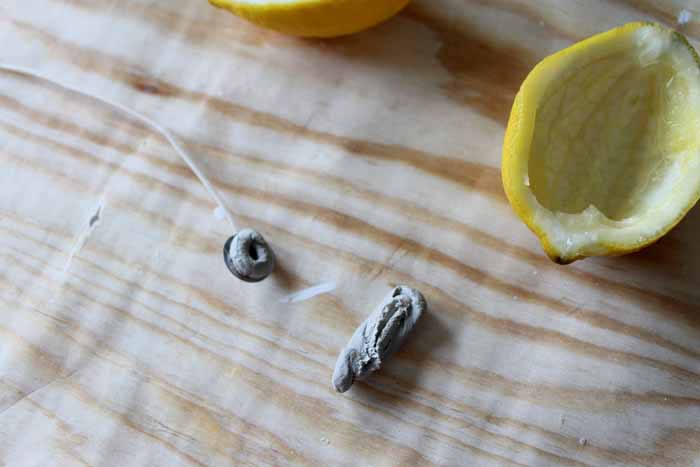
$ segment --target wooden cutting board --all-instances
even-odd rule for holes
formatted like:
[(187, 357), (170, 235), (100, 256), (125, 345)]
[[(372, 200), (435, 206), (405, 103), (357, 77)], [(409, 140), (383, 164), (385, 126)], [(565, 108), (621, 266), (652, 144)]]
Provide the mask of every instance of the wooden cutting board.
[[(329, 41), (295, 39), (260, 30), (199, 0), (31, 0), (0, 3), (0, 61), (32, 68), (141, 111), (172, 130), (209, 175), (239, 222), (260, 230), (275, 248), (280, 266), (270, 279), (254, 286), (234, 280), (225, 267), (220, 250), (231, 232), (200, 184), (160, 135), (102, 104), (37, 79), (0, 72), (0, 466), (435, 465), (700, 465), (700, 210), (695, 209), (668, 237), (641, 253), (621, 258), (585, 260), (563, 268), (550, 262), (508, 206), (500, 182), (500, 152), (507, 112), (520, 82), (539, 59), (575, 41), (631, 20), (649, 19), (673, 26), (682, 7), (694, 15), (682, 30), (698, 45), (700, 4), (691, 1), (421, 0), (387, 23), (360, 35)], [(407, 345), (380, 372), (341, 396), (329, 384), (335, 357), (359, 323), (396, 283), (421, 288), (431, 307)], [(320, 283), (335, 288), (330, 293), (290, 304), (289, 295)]]

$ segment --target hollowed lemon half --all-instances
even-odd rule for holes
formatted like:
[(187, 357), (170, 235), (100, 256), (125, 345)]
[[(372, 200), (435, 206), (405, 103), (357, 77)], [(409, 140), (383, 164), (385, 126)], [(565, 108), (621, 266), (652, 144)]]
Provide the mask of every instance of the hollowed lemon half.
[(334, 37), (354, 33), (371, 27), (393, 16), (409, 3), (409, 0), (210, 0), (211, 4), (225, 9), (260, 26), (290, 35), (306, 37)]
[(587, 256), (624, 254), (638, 250), (657, 240), (677, 224), (700, 197), (700, 62), (693, 48), (682, 35), (655, 24), (632, 23), (592, 37), (546, 58), (531, 71), (517, 94), (506, 131), (503, 152), (502, 174), (505, 191), (514, 210), (538, 237), (550, 258), (559, 263), (568, 263)]

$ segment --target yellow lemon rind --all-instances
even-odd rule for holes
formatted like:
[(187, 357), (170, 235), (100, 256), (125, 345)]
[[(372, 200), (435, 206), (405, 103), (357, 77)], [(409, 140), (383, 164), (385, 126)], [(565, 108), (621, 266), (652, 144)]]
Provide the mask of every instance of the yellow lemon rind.
[(253, 3), (236, 0), (209, 0), (212, 5), (225, 9), (259, 26), (292, 36), (326, 38), (341, 36), (363, 31), (392, 17), (408, 4), (411, 0), (302, 0), (286, 2)]
[[(636, 22), (627, 24), (581, 41), (546, 58), (536, 65), (524, 82), (516, 96), (509, 119), (504, 140), (502, 163), (502, 179), (506, 195), (512, 207), (518, 216), (539, 239), (545, 252), (551, 260), (560, 264), (568, 264), (580, 259), (591, 256), (618, 256), (638, 251), (656, 242), (678, 224), (700, 199), (700, 186), (698, 186), (690, 202), (680, 211), (674, 220), (661, 227), (654, 234), (646, 236), (639, 241), (633, 242), (601, 242), (591, 246), (591, 251), (585, 248), (572, 255), (563, 253), (552, 240), (549, 233), (535, 221), (535, 209), (522, 193), (523, 188), (520, 178), (528, 172), (529, 158), (517, 156), (529, 150), (530, 141), (522, 135), (532, 135), (535, 123), (534, 112), (538, 96), (532, 96), (530, 91), (538, 86), (538, 81), (542, 81), (542, 75), (556, 72), (564, 59), (591, 46), (613, 40), (622, 35), (627, 34), (641, 27), (650, 26), (666, 29), (659, 25), (647, 22)], [(672, 31), (672, 39), (681, 42), (687, 49), (700, 69), (700, 58), (692, 46), (682, 34)], [(533, 115), (523, 116), (527, 108)]]

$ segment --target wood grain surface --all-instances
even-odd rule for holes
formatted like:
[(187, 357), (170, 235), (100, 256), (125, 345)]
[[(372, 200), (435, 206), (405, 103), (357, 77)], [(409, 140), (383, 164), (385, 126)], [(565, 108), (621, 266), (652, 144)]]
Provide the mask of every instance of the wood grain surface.
[[(227, 271), (220, 251), (231, 231), (214, 214), (214, 203), (162, 137), (104, 105), (36, 79), (0, 71), (0, 466), (438, 465), (699, 466), (700, 455), (700, 210), (696, 209), (666, 238), (643, 252), (622, 258), (588, 259), (563, 268), (548, 261), (535, 238), (509, 209), (500, 182), (500, 152), (507, 113), (521, 80), (539, 59), (571, 43), (630, 20), (648, 19), (673, 26), (682, 7), (695, 15), (682, 29), (697, 47), (700, 36), (700, 4), (694, 1), (628, 0), (417, 0), (393, 20), (357, 36), (325, 41), (295, 39), (260, 30), (199, 0), (12, 0), (0, 3), (0, 61), (30, 67), (137, 109), (170, 128), (195, 156), (241, 224), (259, 229), (276, 249), (280, 267), (268, 281), (254, 285), (238, 282)], [(431, 307), (405, 347), (376, 375), (340, 396), (329, 383), (335, 358), (355, 328), (395, 283), (421, 288)], [(283, 303), (288, 294), (328, 280), (338, 284), (333, 292), (298, 303)]]

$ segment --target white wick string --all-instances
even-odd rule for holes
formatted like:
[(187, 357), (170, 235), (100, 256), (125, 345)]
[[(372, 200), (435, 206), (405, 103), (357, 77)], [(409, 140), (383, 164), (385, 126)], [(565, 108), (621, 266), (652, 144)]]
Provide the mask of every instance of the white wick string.
[(70, 91), (93, 99), (108, 105), (124, 113), (145, 124), (163, 136), (196, 176), (217, 204), (224, 215), (231, 225), (233, 232), (237, 232), (236, 226), (231, 213), (226, 207), (214, 187), (200, 169), (192, 158), (180, 144), (175, 139), (172, 133), (166, 128), (162, 126), (154, 120), (131, 109), (119, 103), (91, 92), (80, 89), (72, 85), (65, 83), (43, 74), (25, 67), (0, 63), (0, 69), (44, 80)]
[(295, 303), (311, 299), (319, 295), (326, 294), (336, 289), (336, 283), (332, 281), (327, 282), (324, 282), (288, 295), (279, 300), (280, 303)]

